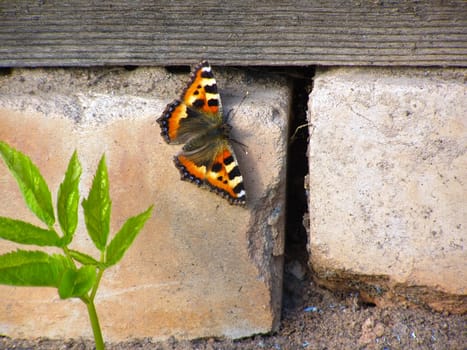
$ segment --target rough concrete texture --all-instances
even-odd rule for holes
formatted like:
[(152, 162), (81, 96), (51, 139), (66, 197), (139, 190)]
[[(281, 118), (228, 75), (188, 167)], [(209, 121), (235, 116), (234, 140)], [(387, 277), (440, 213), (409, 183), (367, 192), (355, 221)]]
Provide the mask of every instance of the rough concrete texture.
[[(152, 337), (156, 339), (218, 336), (239, 337), (269, 331), (277, 326), (280, 314), (284, 220), (285, 162), (289, 89), (285, 80), (251, 75), (237, 70), (218, 69), (214, 68), (226, 112), (233, 108), (230, 120), (234, 138), (248, 147), (244, 149), (234, 144), (244, 178), (248, 199), (247, 208), (231, 206), (225, 199), (182, 180), (171, 159), (181, 147), (166, 144), (160, 135), (160, 129), (156, 122), (167, 103), (178, 97), (189, 79), (189, 72), (170, 74), (165, 69), (147, 68), (128, 70), (121, 68), (12, 70), (0, 77), (0, 139), (29, 155), (38, 166), (50, 186), (54, 198), (73, 150), (77, 149), (83, 168), (81, 195), (86, 197), (99, 159), (106, 152), (113, 203), (111, 229), (114, 234), (126, 219), (155, 204), (153, 215), (120, 264), (105, 273), (95, 301), (106, 341), (116, 341), (136, 337)], [(92, 336), (85, 306), (78, 300), (60, 300), (55, 289), (0, 286), (0, 334), (29, 338), (41, 336), (60, 338)], [(13, 178), (1, 161), (0, 166), (0, 215), (40, 223), (28, 212)], [(82, 215), (72, 247), (98, 256), (85, 230)], [(18, 246), (0, 240), (0, 254), (14, 249)]]
[(310, 260), (320, 282), (329, 286), (358, 290), (366, 300), (379, 304), (387, 302), (402, 301), (430, 306), (435, 309), (456, 312), (467, 312), (467, 255), (466, 251), (467, 225), (467, 88), (465, 84), (467, 73), (466, 69), (387, 69), (341, 68), (343, 69), (318, 70), (309, 102), (310, 141), (309, 146), (309, 204), (310, 226), (309, 242)]

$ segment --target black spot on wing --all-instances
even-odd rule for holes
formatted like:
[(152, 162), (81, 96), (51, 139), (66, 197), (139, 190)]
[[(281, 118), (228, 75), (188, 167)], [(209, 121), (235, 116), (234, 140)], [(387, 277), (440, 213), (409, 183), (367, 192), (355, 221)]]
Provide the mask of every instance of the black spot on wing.
[(206, 78), (210, 79), (214, 77), (213, 76), (212, 70), (208, 69), (210, 70), (202, 70), (201, 75), (202, 78)]
[(202, 99), (197, 99), (193, 102), (193, 106), (197, 108), (202, 108), (204, 105), (204, 100)]
[(219, 106), (219, 100), (217, 99), (209, 99), (208, 102), (208, 106)]
[(222, 169), (222, 164), (220, 163), (214, 163), (212, 166), (211, 171), (212, 169), (212, 171), (217, 173), (218, 172)]
[(231, 156), (226, 157), (224, 160), (224, 164), (228, 166), (230, 164), (233, 162), (234, 162), (234, 160), (233, 156), (229, 155)]
[[(243, 191), (244, 189), (243, 183), (242, 182), (238, 184), (237, 184), (233, 190), (236, 194), (237, 194)], [(239, 199), (245, 197), (241, 196), (243, 197), (239, 197)]]
[(219, 92), (218, 91), (217, 84), (214, 84), (210, 85), (206, 85), (204, 88), (207, 93), (215, 94)]
[(228, 174), (230, 180), (231, 180), (238, 176), (241, 176), (241, 174), (238, 166), (235, 166)]

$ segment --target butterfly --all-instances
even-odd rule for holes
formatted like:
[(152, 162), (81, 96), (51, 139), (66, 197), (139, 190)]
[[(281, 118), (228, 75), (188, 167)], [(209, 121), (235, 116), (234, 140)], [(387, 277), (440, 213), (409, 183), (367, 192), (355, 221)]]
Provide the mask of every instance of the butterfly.
[(181, 179), (206, 188), (227, 199), (231, 204), (243, 206), (246, 204), (246, 194), (238, 162), (232, 147), (230, 135), (231, 127), (227, 122), (222, 109), (222, 105), (216, 82), (211, 67), (207, 61), (203, 61), (194, 68), (191, 79), (180, 98), (168, 104), (164, 111), (157, 121), (161, 129), (161, 135), (168, 144), (184, 144), (181, 151), (174, 157), (175, 166), (180, 170)]

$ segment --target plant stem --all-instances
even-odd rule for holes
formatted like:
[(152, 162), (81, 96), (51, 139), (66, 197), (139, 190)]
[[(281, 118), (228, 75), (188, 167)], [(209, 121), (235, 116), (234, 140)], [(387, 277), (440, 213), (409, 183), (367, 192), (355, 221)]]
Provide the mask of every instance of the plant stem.
[(70, 254), (69, 250), (67, 246), (65, 246), (62, 248), (64, 252), (66, 257), (71, 264), (77, 269), (75, 261), (73, 259)]
[(98, 271), (97, 277), (93, 287), (91, 291), (90, 300), (93, 302), (97, 292), (98, 286), (99, 288), (100, 281), (102, 277), (104, 270), (104, 269), (99, 268)]
[(96, 350), (104, 350), (105, 348), (102, 334), (98, 318), (93, 299), (87, 299), (82, 298), (83, 302), (86, 304), (93, 332), (96, 348)]

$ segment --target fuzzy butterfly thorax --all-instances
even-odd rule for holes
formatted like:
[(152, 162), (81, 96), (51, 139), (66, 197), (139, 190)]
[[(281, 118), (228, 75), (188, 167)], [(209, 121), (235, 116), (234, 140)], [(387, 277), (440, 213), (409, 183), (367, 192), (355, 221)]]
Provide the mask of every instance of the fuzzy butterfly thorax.
[(184, 144), (181, 151), (174, 158), (175, 166), (179, 169), (182, 179), (207, 188), (225, 198), (232, 204), (244, 206), (246, 202), (246, 194), (243, 184), (243, 180), (234, 151), (230, 143), (230, 134), (231, 126), (226, 123), (223, 113), (221, 101), (216, 82), (210, 66), (206, 60), (195, 67), (190, 81), (179, 99), (168, 104), (162, 115), (157, 120), (161, 128), (161, 134), (166, 142), (170, 144)]

